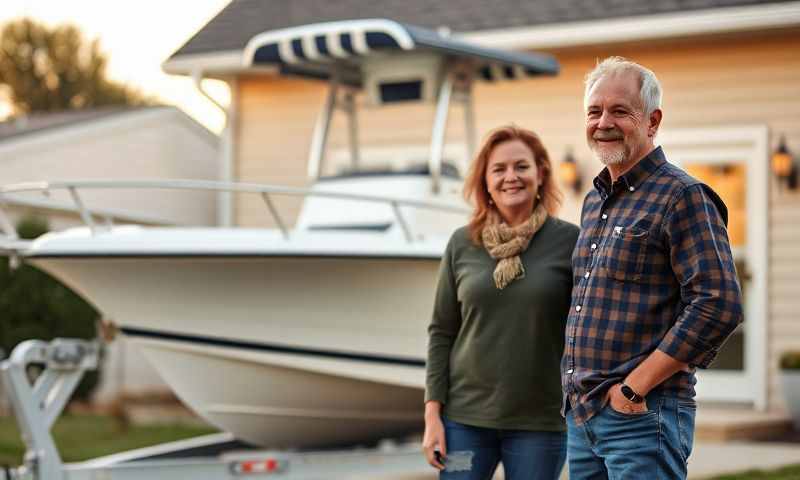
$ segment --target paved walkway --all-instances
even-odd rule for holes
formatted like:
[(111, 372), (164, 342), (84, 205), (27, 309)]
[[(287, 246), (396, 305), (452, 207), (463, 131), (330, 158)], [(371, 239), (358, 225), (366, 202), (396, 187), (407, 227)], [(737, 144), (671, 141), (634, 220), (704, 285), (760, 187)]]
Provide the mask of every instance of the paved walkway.
[[(729, 442), (725, 443), (697, 442), (689, 461), (689, 479), (699, 480), (724, 474), (741, 472), (754, 469), (772, 470), (789, 465), (800, 464), (800, 444), (785, 444), (768, 442)], [(383, 477), (379, 480), (435, 480), (439, 477), (433, 472), (428, 475), (416, 475)], [(569, 479), (566, 470), (562, 476), (564, 480)], [(495, 478), (496, 480), (504, 478), (500, 472)], [(353, 479), (363, 480), (357, 476)]]
[(758, 442), (737, 442), (719, 443), (701, 442), (695, 444), (694, 450), (689, 460), (689, 476), (693, 479), (700, 479), (727, 473), (741, 472), (752, 469), (770, 470), (793, 464), (800, 464), (800, 444), (789, 444)]

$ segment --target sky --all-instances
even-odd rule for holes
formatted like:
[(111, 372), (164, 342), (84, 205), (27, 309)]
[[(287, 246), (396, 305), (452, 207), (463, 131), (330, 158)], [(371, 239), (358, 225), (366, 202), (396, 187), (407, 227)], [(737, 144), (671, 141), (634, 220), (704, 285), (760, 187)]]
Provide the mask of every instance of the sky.
[[(79, 27), (88, 39), (99, 39), (102, 49), (109, 58), (108, 73), (111, 78), (130, 84), (168, 104), (177, 106), (213, 131), (219, 133), (223, 127), (224, 118), (220, 110), (197, 92), (192, 81), (188, 77), (167, 75), (161, 69), (161, 64), (222, 9), (231, 0), (138, 0), (134, 2), (122, 2), (114, 0), (1, 0), (0, 23), (26, 16), (50, 25), (71, 23)], [(225, 103), (229, 100), (227, 89), (220, 81), (206, 81), (208, 89), (214, 97)], [(0, 118), (8, 115), (8, 108), (0, 103)]]

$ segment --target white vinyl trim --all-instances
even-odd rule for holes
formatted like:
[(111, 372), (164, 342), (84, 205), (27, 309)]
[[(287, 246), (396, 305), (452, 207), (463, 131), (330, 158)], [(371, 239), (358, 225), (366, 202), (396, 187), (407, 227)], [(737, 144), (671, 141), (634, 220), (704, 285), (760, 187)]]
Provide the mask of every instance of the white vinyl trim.
[(191, 75), (194, 71), (201, 70), (205, 72), (220, 73), (226, 73), (238, 71), (242, 71), (242, 49), (224, 51), (194, 54), (187, 54), (169, 59), (162, 64), (162, 68), (167, 74), (187, 75)]
[(517, 49), (534, 48), (553, 48), (683, 36), (753, 30), (800, 25), (800, 1), (786, 3), (720, 8), (673, 13), (629, 17), (516, 28), (508, 28), (460, 34), (453, 36), (488, 47)]
[[(227, 80), (230, 94), (230, 102), (226, 114), (226, 124), (220, 140), (220, 182), (234, 182), (236, 153), (236, 138), (239, 121), (238, 111), (239, 103), (238, 77), (232, 77)], [(218, 196), (218, 225), (222, 227), (229, 227), (233, 225), (235, 217), (233, 196), (232, 192), (219, 191)]]
[(737, 127), (701, 128), (666, 130), (657, 137), (670, 159), (670, 148), (680, 149), (687, 148), (686, 152), (681, 152), (680, 158), (712, 165), (739, 160), (744, 161), (747, 168), (746, 203), (747, 225), (747, 242), (745, 250), (752, 275), (746, 303), (745, 368), (744, 372), (703, 371), (698, 374), (699, 379), (697, 387), (698, 398), (706, 400), (744, 402), (752, 403), (757, 410), (765, 411), (768, 405), (768, 352), (767, 348), (769, 320), (769, 222), (769, 131), (765, 125), (746, 125)]

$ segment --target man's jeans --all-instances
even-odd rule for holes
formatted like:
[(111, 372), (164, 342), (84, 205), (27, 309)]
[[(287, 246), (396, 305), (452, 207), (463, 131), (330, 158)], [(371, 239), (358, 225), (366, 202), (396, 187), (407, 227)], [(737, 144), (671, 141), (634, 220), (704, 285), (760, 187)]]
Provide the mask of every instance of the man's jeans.
[(567, 414), (568, 436), (568, 449), (570, 480), (592, 479), (661, 480), (685, 479), (687, 475), (687, 461), (692, 449), (696, 408), (694, 401), (650, 394), (647, 398), (648, 412), (640, 414), (624, 414), (613, 410), (609, 404), (581, 426), (576, 426), (571, 414)]
[(465, 425), (443, 418), (445, 430), (447, 452), (446, 469), (440, 473), (440, 480), (491, 480), (499, 462), (503, 463), (506, 480), (557, 480), (565, 463), (566, 449), (566, 435), (562, 432), (527, 431), (484, 428)]

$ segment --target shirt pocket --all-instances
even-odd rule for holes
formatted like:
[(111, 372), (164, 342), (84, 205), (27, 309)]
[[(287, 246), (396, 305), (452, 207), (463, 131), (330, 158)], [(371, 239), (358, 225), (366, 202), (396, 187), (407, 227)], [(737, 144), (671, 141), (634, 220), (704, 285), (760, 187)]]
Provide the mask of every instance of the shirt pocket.
[(608, 276), (617, 280), (637, 282), (641, 281), (646, 257), (649, 238), (649, 231), (635, 226), (615, 226), (610, 234), (603, 260), (603, 265)]

